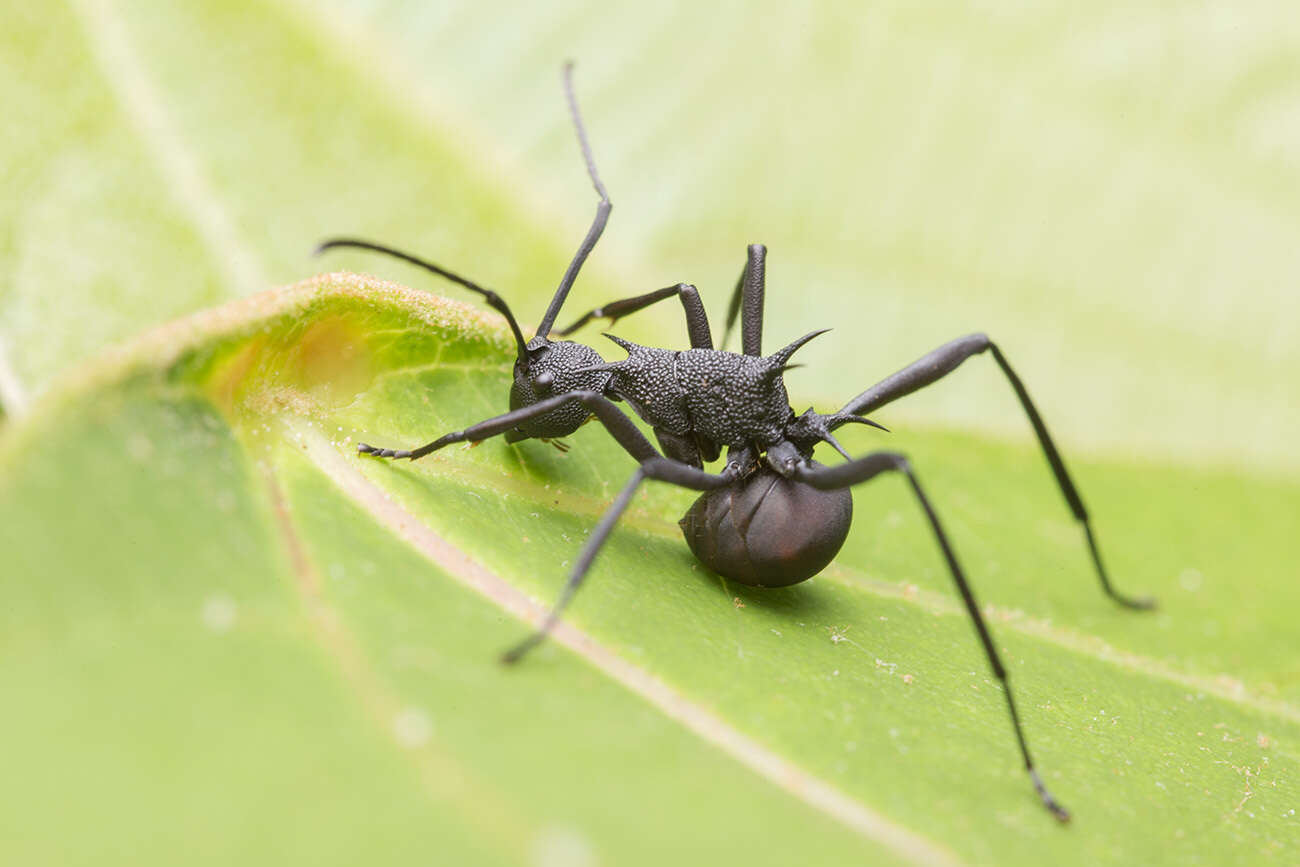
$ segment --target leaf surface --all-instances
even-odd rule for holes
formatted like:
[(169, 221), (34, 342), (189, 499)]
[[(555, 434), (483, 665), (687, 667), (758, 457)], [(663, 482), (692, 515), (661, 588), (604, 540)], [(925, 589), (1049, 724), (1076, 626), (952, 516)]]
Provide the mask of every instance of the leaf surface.
[[(191, 862), (702, 863), (1290, 863), (1297, 859), (1297, 489), (1300, 166), (1294, 151), (1300, 21), (1285, 3), (932, 8), (897, 2), (736, 9), (695, 3), (427, 3), (408, 0), (71, 0), (7, 8), (0, 34), (0, 427), (0, 689), (7, 760), (0, 790), (0, 861), (19, 863)], [(1034, 754), (1077, 822), (1062, 830), (1045, 817), (1022, 778), (998, 695), (906, 488), (886, 479), (858, 492), (856, 527), (835, 565), (808, 585), (771, 593), (727, 586), (690, 559), (674, 525), (691, 495), (647, 486), (566, 620), (573, 630), (514, 672), (494, 661), (556, 593), (569, 562), (632, 466), (595, 425), (578, 432), (571, 452), (495, 443), (395, 466), (355, 458), (356, 439), (411, 445), (503, 409), (510, 355), (494, 320), (369, 279), (336, 277), (262, 297), (253, 294), (320, 269), (308, 253), (324, 237), (347, 232), (403, 246), (503, 291), (528, 328), (544, 307), (594, 205), (558, 87), (562, 59), (578, 60), (577, 88), (616, 215), (561, 317), (685, 278), (718, 316), (750, 241), (769, 244), (768, 345), (833, 324), (790, 377), (791, 393), (825, 410), (945, 339), (980, 328), (996, 338), (1029, 384), (1080, 482), (1117, 582), (1163, 602), (1151, 617), (1116, 611), (1097, 590), (1080, 543), (1003, 379), (981, 360), (881, 417), (895, 433), (848, 432), (852, 452), (888, 445), (908, 452), (937, 501), (1009, 659)], [(619, 323), (618, 334), (658, 345), (683, 345), (680, 310), (667, 304)], [(428, 275), (358, 253), (327, 260), (429, 285)], [(173, 317), (252, 294), (250, 299), (101, 352)]]
[[(538, 443), (447, 450), (410, 465), (358, 458), (356, 440), (410, 445), (503, 409), (511, 347), (501, 326), (469, 308), (366, 278), (335, 274), (166, 326), (88, 368), (6, 441), (0, 459), (0, 516), (6, 529), (3, 691), (21, 711), (0, 722), (7, 743), (23, 745), (1, 791), (4, 852), (15, 863), (196, 860), (343, 863), (440, 855), (455, 863), (711, 863), (1009, 863), (1193, 860), (1246, 864), (1296, 851), (1297, 672), (1284, 647), (1297, 591), (1283, 564), (1300, 498), (1295, 487), (1143, 465), (1075, 462), (1123, 586), (1160, 596), (1166, 607), (1150, 618), (1113, 609), (1092, 583), (1081, 542), (1033, 450), (944, 434), (907, 435), (906, 442), (949, 524), (1009, 660), (1031, 744), (1050, 784), (1077, 816), (1062, 829), (1039, 806), (1018, 764), (1000, 697), (904, 485), (884, 480), (858, 492), (857, 526), (835, 567), (807, 584), (776, 592), (733, 587), (693, 562), (672, 525), (692, 495), (651, 486), (604, 550), (560, 637), (512, 670), (495, 661), (555, 594), (586, 533), (634, 466), (594, 424), (579, 430), (567, 455)], [(1268, 596), (1245, 606), (1233, 579), (1245, 569)], [(1214, 492), (1226, 510), (1210, 519), (1187, 491)], [(849, 447), (864, 452), (886, 435), (865, 431)]]

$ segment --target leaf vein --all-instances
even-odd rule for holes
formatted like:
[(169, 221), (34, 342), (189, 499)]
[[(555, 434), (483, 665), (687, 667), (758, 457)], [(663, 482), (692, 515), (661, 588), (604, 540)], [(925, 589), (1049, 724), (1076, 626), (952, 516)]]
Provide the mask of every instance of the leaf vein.
[(120, 104), (134, 125), (149, 154), (155, 161), (178, 203), (185, 211), (208, 249), (228, 288), (237, 296), (270, 286), (256, 255), (240, 238), (230, 218), (210, 187), (197, 161), (167, 112), (162, 96), (139, 57), (118, 11), (111, 0), (74, 0), (73, 6), (82, 18), (93, 51)]
[[(695, 734), (708, 741), (774, 785), (864, 837), (879, 842), (915, 864), (955, 864), (962, 863), (945, 848), (890, 819), (758, 743), (640, 667), (632, 664), (570, 623), (560, 623), (552, 638)], [(307, 456), (342, 492), (384, 526), (456, 580), (523, 621), (536, 626), (546, 614), (542, 606), (430, 529), (416, 516), (405, 510), (345, 459), (326, 438), (310, 428), (298, 425), (295, 430), (306, 446)]]
[[(983, 612), (999, 626), (1098, 661), (1169, 681), (1265, 714), (1300, 723), (1300, 709), (1287, 701), (1260, 695), (1234, 677), (1224, 674), (1200, 674), (1180, 670), (1163, 660), (1115, 647), (1099, 636), (1057, 626), (1049, 620), (1006, 607), (984, 603)], [(608, 504), (582, 494), (547, 490), (530, 479), (504, 475), (480, 465), (468, 466), (464, 462), (440, 461), (425, 465), (438, 467), (437, 475), (470, 483), (496, 493), (524, 497), (540, 505), (553, 505), (558, 496), (567, 511), (599, 518)], [(947, 616), (965, 616), (965, 610), (956, 599), (939, 592), (870, 577), (861, 571), (834, 561), (821, 576), (840, 584), (882, 598), (899, 601)], [(679, 531), (675, 524), (634, 505), (626, 512), (621, 526), (657, 538), (678, 539)]]
[[(342, 616), (327, 600), (322, 579), (293, 520), (282, 485), (271, 466), (263, 466), (265, 482), (279, 539), (289, 562), (293, 590), (299, 598), (315, 639), (339, 670), (346, 685), (360, 702), (363, 711), (383, 733), (389, 732), (403, 712), (403, 703), (371, 666), (362, 647), (348, 629)], [(501, 848), (510, 859), (524, 859), (528, 853), (528, 840), (536, 838), (538, 830), (515, 809), (501, 792), (474, 777), (470, 770), (430, 739), (421, 744), (407, 744), (403, 752), (414, 765), (420, 784), (440, 805), (452, 805), (479, 831), (481, 838)], [(389, 743), (397, 747), (397, 739), (388, 737)]]

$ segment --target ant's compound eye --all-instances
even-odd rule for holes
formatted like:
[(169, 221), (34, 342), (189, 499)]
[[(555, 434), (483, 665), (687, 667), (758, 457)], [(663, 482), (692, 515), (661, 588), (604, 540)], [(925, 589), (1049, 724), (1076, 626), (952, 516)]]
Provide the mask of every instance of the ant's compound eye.
[(552, 371), (547, 370), (539, 373), (533, 379), (535, 391), (540, 394), (549, 393), (553, 388), (555, 376)]

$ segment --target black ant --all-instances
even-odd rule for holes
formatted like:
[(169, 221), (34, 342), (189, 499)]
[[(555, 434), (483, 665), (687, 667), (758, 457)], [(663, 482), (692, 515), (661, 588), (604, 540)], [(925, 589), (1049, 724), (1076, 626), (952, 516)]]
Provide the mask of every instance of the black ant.
[[(587, 574), (597, 554), (643, 481), (653, 479), (703, 492), (679, 523), (695, 556), (716, 572), (744, 584), (765, 587), (792, 585), (814, 576), (832, 560), (848, 534), (852, 512), (850, 487), (891, 471), (904, 475), (922, 507), (994, 673), (1001, 682), (1023, 763), (1041, 800), (1057, 819), (1067, 822), (1070, 813), (1047, 791), (1032, 761), (1004, 666), (972, 591), (937, 514), (905, 455), (880, 450), (854, 460), (837, 441), (832, 431), (850, 422), (884, 428), (864, 416), (943, 378), (970, 357), (988, 352), (1007, 378), (1031, 424), (1060, 489), (1083, 533), (1104, 593), (1132, 610), (1154, 608), (1153, 599), (1127, 597), (1114, 589), (1105, 570), (1085, 506), (1044, 423), (1026, 389), (998, 346), (982, 333), (948, 342), (858, 395), (833, 414), (793, 411), (782, 379), (792, 354), (823, 331), (807, 334), (768, 357), (761, 352), (766, 247), (751, 244), (743, 271), (732, 295), (722, 346), (739, 316), (743, 353), (714, 349), (709, 323), (695, 286), (683, 283), (595, 308), (558, 335), (567, 335), (593, 319), (617, 319), (674, 296), (683, 304), (691, 349), (684, 351), (645, 347), (608, 335), (628, 356), (609, 364), (590, 346), (549, 336), (578, 273), (605, 228), (612, 205), (597, 172), (572, 85), (571, 64), (565, 64), (564, 88), (586, 167), (599, 198), (595, 218), (566, 271), (532, 339), (527, 341), (508, 305), (497, 293), (422, 259), (382, 245), (348, 238), (329, 240), (317, 248), (357, 247), (397, 257), (478, 293), (506, 319), (517, 345), (509, 412), (406, 451), (360, 444), (359, 452), (377, 457), (415, 460), (456, 442), (477, 442), (501, 434), (511, 443), (531, 438), (555, 441), (596, 417), (639, 465), (586, 542), (553, 609), (535, 632), (503, 655), (512, 664), (546, 637)], [(847, 460), (828, 467), (811, 460), (815, 445), (826, 442)], [(654, 430), (662, 454), (614, 402), (623, 401)], [(702, 467), (717, 458), (727, 448), (726, 464), (715, 474)]]

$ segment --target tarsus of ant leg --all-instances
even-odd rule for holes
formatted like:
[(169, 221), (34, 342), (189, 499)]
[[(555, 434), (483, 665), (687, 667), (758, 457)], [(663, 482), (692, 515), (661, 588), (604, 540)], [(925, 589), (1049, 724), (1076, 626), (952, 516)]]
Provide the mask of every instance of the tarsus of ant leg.
[(563, 76), (564, 88), (584, 160), (592, 183), (600, 198), (593, 221), (585, 237), (566, 270), (545, 314), (536, 331), (537, 337), (547, 338), (581, 268), (601, 236), (607, 222), (612, 205), (598, 173), (581, 116), (572, 82), (572, 61), (564, 65)]
[(670, 483), (696, 490), (716, 489), (731, 484), (740, 473), (740, 469), (729, 467), (716, 475), (694, 467), (656, 455), (643, 461), (595, 528), (583, 549), (557, 602), (535, 632), (503, 655), (503, 662), (513, 663), (542, 641), (554, 627), (563, 611), (584, 579), (599, 551), (630, 502), (640, 484), (648, 478)]
[(839, 489), (870, 480), (882, 472), (895, 471), (905, 475), (926, 516), (979, 638), (994, 674), (1001, 683), (1013, 728), (1025, 767), (1042, 802), (1059, 821), (1067, 822), (1071, 815), (1047, 790), (1036, 770), (1027, 743), (1009, 682), (1009, 676), (1001, 660), (969, 583), (959, 563), (941, 523), (910, 464), (903, 455), (890, 452), (877, 452), (848, 463), (827, 467), (795, 466), (793, 477), (820, 489)]
[(579, 391), (554, 396), (477, 423), (463, 430), (450, 432), (435, 440), (417, 448), (408, 450), (396, 450), (376, 447), (365, 443), (358, 444), (358, 451), (378, 457), (416, 460), (449, 445), (460, 442), (477, 442), (509, 432), (520, 424), (575, 401), (581, 403), (599, 419), (619, 444), (640, 463), (660, 455), (631, 420), (611, 401), (595, 391)]
[[(1156, 602), (1152, 597), (1131, 597), (1114, 589), (1103, 563), (1087, 510), (1056, 445), (1024, 385), (997, 345), (984, 334), (978, 333), (958, 338), (934, 350), (853, 398), (836, 415), (841, 417), (847, 414), (865, 415), (931, 384), (944, 377), (974, 355), (989, 351), (1012, 387), (1035, 432), (1041, 448), (1062, 494), (1074, 517), (1083, 527), (1088, 547), (1103, 590), (1114, 601), (1128, 608), (1141, 610), (1155, 608)], [(838, 419), (829, 423), (832, 429), (844, 423)]]
[(598, 553), (619, 519), (630, 503), (637, 489), (646, 477), (644, 470), (638, 468), (610, 507), (605, 513), (584, 546), (558, 600), (536, 631), (502, 655), (503, 662), (516, 663), (527, 652), (541, 642), (553, 628), (585, 577)]
[(504, 299), (497, 293), (426, 260), (388, 246), (352, 238), (337, 238), (325, 241), (315, 249), (316, 256), (329, 249), (342, 248), (357, 248), (385, 254), (422, 268), (483, 296), (488, 304), (502, 314), (506, 319), (517, 345), (517, 352), (520, 362), (527, 359), (527, 343), (516, 319)]

